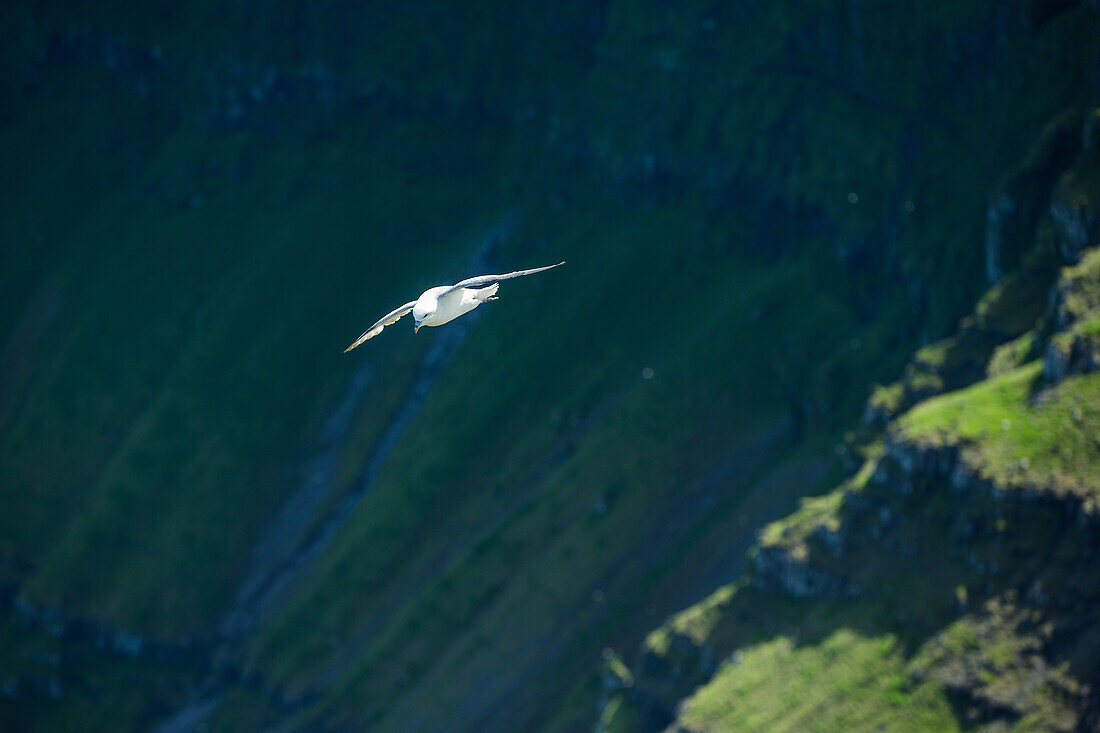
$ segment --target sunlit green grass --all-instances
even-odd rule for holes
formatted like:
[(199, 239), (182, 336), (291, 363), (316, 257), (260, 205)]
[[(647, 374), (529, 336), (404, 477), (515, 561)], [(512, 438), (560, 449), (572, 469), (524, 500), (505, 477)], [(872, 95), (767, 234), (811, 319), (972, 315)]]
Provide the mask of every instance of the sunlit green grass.
[[(388, 13), (318, 6), (301, 25), (279, 5), (264, 13), (225, 3), (103, 3), (87, 10), (60, 3), (6, 7), (13, 28), (104, 29), (123, 44), (163, 55), (167, 70), (149, 72), (154, 95), (144, 102), (97, 66), (55, 69), (0, 133), (0, 154), (13, 172), (1, 185), (0, 346), (45, 302), (56, 298), (56, 313), (36, 329), (0, 407), (0, 570), (33, 599), (156, 636), (211, 638), (245, 570), (257, 535), (297, 483), (325, 415), (362, 359), (371, 368), (364, 401), (340, 458), (335, 491), (347, 490), (410, 387), (411, 373), (434, 334), (399, 326), (348, 357), (338, 353), (368, 322), (427, 286), (460, 276), (480, 234), (507, 211), (520, 210), (518, 229), (493, 257), (505, 269), (568, 259), (565, 269), (506, 286), (481, 319), (337, 541), (309, 572), (288, 607), (249, 642), (246, 664), (289, 694), (321, 691), (301, 719), (355, 722), (366, 714), (397, 727), (422, 703), (436, 722), (479, 692), (485, 677), (529, 670), (518, 697), (531, 702), (531, 720), (580, 721), (592, 706), (598, 650), (645, 607), (645, 591), (690, 568), (706, 532), (751, 533), (730, 518), (762, 471), (783, 465), (799, 436), (819, 458), (856, 416), (871, 381), (893, 376), (918, 339), (940, 337), (977, 295), (978, 243), (989, 184), (1090, 69), (1089, 24), (1075, 11), (1028, 45), (1006, 49), (997, 85), (975, 84), (945, 106), (939, 90), (952, 72), (930, 41), (981, 20), (979, 9), (946, 2), (865, 10), (868, 31), (833, 50), (827, 12), (786, 3), (759, 9), (750, 23), (717, 16), (709, 3), (688, 3), (677, 13), (613, 3), (596, 15), (585, 3), (552, 11), (509, 3)], [(394, 95), (394, 111), (270, 106), (240, 129), (208, 128), (201, 121), (228, 91), (241, 94), (271, 64), (290, 79), (317, 63), (347, 73), (345, 93)], [(726, 455), (767, 459), (732, 475), (709, 513), (681, 492)], [(226, 706), (243, 721), (264, 702), (249, 692)], [(6, 47), (4, 59), (26, 62), (28, 30)], [(662, 558), (637, 559), (668, 526)], [(916, 314), (898, 275), (926, 302)], [(819, 77), (823, 54), (843, 73)], [(547, 662), (543, 642), (562, 652)]]
[[(661, 660), (669, 668), (643, 680), (643, 692), (675, 705), (675, 724), (693, 730), (765, 729), (770, 730), (955, 730), (966, 726), (959, 709), (960, 692), (970, 701), (967, 715), (975, 721), (985, 708), (1009, 710), (1006, 719), (1017, 730), (1068, 729), (1075, 725), (1079, 675), (1091, 673), (1087, 636), (1081, 653), (1065, 653), (1056, 665), (1047, 658), (1054, 622), (1042, 623), (1045, 604), (1020, 607), (1014, 589), (976, 606), (974, 594), (990, 594), (989, 570), (974, 573), (988, 553), (995, 566), (1007, 558), (1044, 557), (1042, 583), (1091, 584), (1091, 569), (1083, 567), (1076, 527), (1061, 537), (1051, 533), (1059, 520), (1037, 508), (993, 522), (986, 532), (963, 541), (949, 527), (961, 510), (980, 516), (984, 493), (968, 493), (961, 508), (941, 477), (914, 475), (920, 489), (912, 496), (870, 479), (882, 466), (881, 447), (875, 447), (861, 470), (832, 492), (803, 500), (797, 511), (763, 529), (759, 544), (855, 583), (855, 598), (826, 597), (800, 602), (743, 584), (726, 587), (675, 616), (648, 636), (642, 651)], [(1088, 512), (1095, 511), (1100, 384), (1096, 374), (1075, 375), (1051, 384), (1037, 359), (1018, 367), (1011, 362), (1034, 354), (1038, 328), (1007, 348), (987, 378), (970, 387), (921, 402), (888, 428), (891, 440), (911, 441), (929, 448), (959, 448), (963, 462), (1002, 492), (1022, 487), (1083, 499)], [(1073, 332), (1091, 334), (1096, 306), (1087, 300), (1098, 276), (1086, 265), (1066, 268), (1062, 282), (1073, 284), (1066, 301), (1074, 306)], [(641, 710), (629, 691), (614, 693), (602, 719), (612, 729), (638, 729)], [(954, 338), (918, 350), (915, 362), (941, 368), (951, 356)], [(1004, 281), (978, 303), (978, 317), (991, 318), (991, 303), (1011, 306)], [(734, 651), (712, 676), (700, 660)], [(873, 517), (904, 517), (884, 538)], [(844, 540), (838, 547), (824, 547), (819, 532), (838, 533)], [(1037, 570), (1022, 563), (997, 572), (1026, 573)]]
[(983, 474), (1006, 486), (1028, 484), (1058, 493), (1068, 492), (1095, 499), (1100, 473), (1100, 454), (1097, 450), (1096, 437), (1100, 432), (1100, 379), (1095, 375), (1069, 377), (1059, 384), (1048, 387), (1043, 382), (1040, 362), (1036, 361), (965, 390), (928, 401), (911, 411), (900, 423), (903, 433), (918, 441), (965, 445), (965, 457)]
[(703, 731), (750, 730), (797, 731), (870, 730), (952, 731), (960, 728), (942, 690), (933, 684), (914, 685), (906, 673), (904, 657), (895, 639), (888, 635), (869, 636), (842, 627), (821, 641), (802, 645), (784, 635), (739, 651), (737, 661), (725, 663), (712, 681), (686, 701), (679, 720), (691, 729)]

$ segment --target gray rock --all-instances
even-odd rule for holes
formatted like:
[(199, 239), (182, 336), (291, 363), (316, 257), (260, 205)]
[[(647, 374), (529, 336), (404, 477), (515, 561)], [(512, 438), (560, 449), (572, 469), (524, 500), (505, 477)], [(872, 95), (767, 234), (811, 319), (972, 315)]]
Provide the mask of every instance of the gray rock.
[(1100, 242), (1100, 218), (1092, 208), (1086, 205), (1077, 205), (1073, 202), (1055, 201), (1050, 206), (1050, 214), (1055, 226), (1056, 240), (1059, 253), (1065, 262), (1076, 263), (1080, 261), (1081, 253), (1086, 249)]
[(777, 547), (761, 548), (756, 559), (756, 570), (752, 582), (755, 587), (768, 590), (780, 590), (796, 598), (808, 598), (835, 595), (843, 591), (845, 583), (840, 577), (804, 560), (791, 557), (783, 548)]
[(1007, 192), (1002, 191), (992, 197), (987, 207), (987, 218), (984, 242), (985, 256), (985, 265), (987, 281), (991, 284), (996, 283), (1004, 274), (1003, 258), (1004, 240), (1006, 225), (1012, 224), (1011, 218), (1017, 209), (1014, 197)]

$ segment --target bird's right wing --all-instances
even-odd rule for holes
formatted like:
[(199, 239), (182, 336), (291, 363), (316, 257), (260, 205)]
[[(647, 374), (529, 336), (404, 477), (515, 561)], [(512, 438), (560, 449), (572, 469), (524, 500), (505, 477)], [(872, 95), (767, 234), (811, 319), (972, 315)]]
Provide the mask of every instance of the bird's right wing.
[(509, 273), (496, 275), (484, 275), (471, 278), (464, 280), (449, 287), (449, 289), (441, 293), (439, 297), (453, 291), (464, 288), (482, 288), (499, 281), (516, 278), (533, 274), (558, 267), (565, 264), (565, 262), (561, 262), (553, 265), (526, 270), (517, 271)]
[(386, 326), (394, 324), (401, 318), (412, 311), (416, 301), (412, 301), (401, 306), (388, 314), (382, 318), (361, 335), (357, 340), (344, 350), (344, 354), (357, 347), (366, 341), (382, 332)]

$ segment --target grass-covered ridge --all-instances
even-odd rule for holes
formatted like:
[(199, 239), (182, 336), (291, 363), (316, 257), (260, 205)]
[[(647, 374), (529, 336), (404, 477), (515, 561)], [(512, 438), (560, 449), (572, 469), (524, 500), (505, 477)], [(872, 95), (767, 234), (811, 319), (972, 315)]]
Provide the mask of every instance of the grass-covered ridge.
[[(833, 450), (858, 415), (870, 383), (896, 377), (911, 350), (929, 340), (918, 377), (952, 389), (950, 369), (1014, 336), (1046, 287), (1025, 268), (978, 308), (996, 343), (939, 342), (980, 293), (986, 194), (1050, 117), (1077, 108), (1094, 63), (1098, 16), (1084, 5), (1041, 17), (1006, 15), (995, 2), (826, 7), (795, 0), (745, 7), (491, 3), (463, 9), (434, 1), (400, 8), (195, 2), (73, 4), (6, 3), (0, 114), (0, 155), (12, 171), (0, 191), (0, 599), (44, 609), (24, 639), (19, 613), (0, 621), (0, 682), (19, 679), (20, 726), (44, 730), (82, 719), (101, 701), (126, 700), (117, 720), (86, 719), (88, 726), (146, 727), (208, 693), (215, 728), (337, 727), (573, 730), (591, 725), (603, 648), (632, 649), (658, 620), (733, 579), (755, 531), (837, 481)], [(334, 475), (309, 529), (364, 486), (369, 458), (413, 394), (437, 334), (398, 326), (347, 358), (339, 352), (368, 322), (428, 286), (462, 276), (487, 231), (514, 214), (515, 228), (489, 255), (499, 270), (569, 260), (567, 268), (505, 286), (432, 386), (330, 543), (295, 574), (281, 602), (230, 641), (220, 635), (259, 540), (308, 476), (330, 416), (360, 374), (364, 386), (336, 443)], [(821, 667), (817, 649), (859, 656), (891, 676), (901, 667), (904, 635), (878, 620), (854, 636), (834, 629), (808, 645), (753, 639), (760, 658)], [(809, 503), (774, 548), (801, 547), (808, 559), (847, 519), (849, 489)], [(149, 645), (132, 659), (72, 630), (100, 628)], [(929, 594), (921, 623), (939, 619), (966, 571), (946, 568), (947, 601)], [(161, 661), (153, 641), (195, 656)], [(1091, 178), (1066, 182), (1071, 204)], [(1036, 357), (1022, 348), (1005, 373)]]
[[(745, 577), (678, 613), (649, 634), (628, 674), (607, 667), (601, 709), (601, 730), (858, 729), (929, 729), (1078, 730), (1096, 726), (1097, 620), (1097, 489), (1100, 484), (1100, 374), (1087, 346), (1100, 306), (1092, 296), (1100, 280), (1095, 247), (1073, 252), (1056, 248), (1057, 237), (1073, 236), (1072, 226), (1045, 214), (1019, 271), (1009, 273), (987, 292), (954, 335), (915, 351), (902, 380), (871, 395), (866, 426), (849, 434), (849, 454), (863, 464), (829, 493), (802, 499), (797, 511), (762, 528)], [(920, 377), (960, 375), (934, 384), (923, 398), (914, 386)], [(1073, 165), (1077, 175), (1087, 175), (1095, 164), (1086, 150)], [(1071, 358), (1056, 357), (1071, 343)]]
[[(928, 683), (913, 689), (895, 639), (889, 636), (870, 637), (842, 628), (819, 643), (803, 647), (782, 636), (740, 651), (736, 658), (719, 670), (714, 680), (690, 700), (679, 719), (692, 730), (709, 731), (737, 729), (829, 731), (884, 728), (916, 731), (960, 729), (943, 691)], [(742, 664), (747, 668), (743, 674), (736, 670)]]
[(1040, 487), (1058, 493), (1072, 493), (1095, 502), (1100, 484), (1100, 453), (1097, 449), (1096, 437), (1100, 432), (1100, 381), (1093, 375), (1073, 376), (1052, 387), (1044, 385), (1040, 361), (1034, 362), (965, 390), (931, 400), (910, 412), (899, 425), (901, 438), (923, 443), (963, 445), (965, 460), (984, 476), (1005, 487), (1017, 486)]

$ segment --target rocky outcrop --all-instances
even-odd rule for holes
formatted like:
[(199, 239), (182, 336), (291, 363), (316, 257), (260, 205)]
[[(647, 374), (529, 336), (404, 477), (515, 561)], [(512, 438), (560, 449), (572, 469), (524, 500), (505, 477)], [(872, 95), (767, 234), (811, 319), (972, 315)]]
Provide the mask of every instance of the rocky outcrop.
[(50, 607), (36, 604), (10, 590), (1, 594), (0, 620), (6, 628), (5, 655), (0, 662), (0, 699), (8, 701), (10, 717), (4, 721), (19, 730), (19, 715), (39, 703), (60, 704), (73, 699), (97, 695), (97, 681), (113, 675), (123, 675), (137, 665), (159, 671), (138, 683), (149, 687), (140, 693), (144, 707), (166, 703), (165, 688), (191, 678), (206, 668), (208, 650), (198, 642), (170, 642), (152, 638), (130, 630), (115, 628), (96, 620), (68, 615)]
[(1078, 716), (1072, 711), (1088, 709), (1090, 689), (1074, 682), (1066, 670), (1050, 663), (1048, 650), (1052, 642), (1053, 630), (1049, 624), (1036, 625), (1015, 592), (1008, 591), (950, 625), (928, 642), (915, 661), (913, 675), (916, 680), (932, 679), (944, 688), (972, 723), (980, 725), (1018, 723), (1054, 699), (1062, 704), (1044, 716), (1042, 728), (1054, 731), (1069, 731), (1088, 728), (1086, 716)]
[[(750, 575), (720, 608), (725, 621), (707, 621), (705, 634), (681, 633), (718, 606), (689, 610), (660, 629), (658, 644), (648, 644), (637, 658), (632, 685), (614, 690), (624, 698), (674, 717), (695, 688), (718, 671), (714, 660), (735, 659), (755, 641), (781, 634), (793, 639), (840, 607), (887, 609), (889, 634), (900, 625), (921, 634), (907, 668), (915, 682), (931, 681), (947, 694), (962, 721), (995, 728), (1027, 723), (1044, 730), (1092, 730), (1100, 720), (1100, 611), (1100, 508), (1089, 464), (1045, 464), (1023, 435), (1006, 432), (1020, 419), (1043, 419), (1043, 406), (1054, 404), (1067, 419), (1067, 437), (1078, 437), (1088, 429), (1074, 403), (1082, 395), (1056, 382), (1100, 367), (1100, 251), (1090, 246), (1089, 203), (1064, 204), (1065, 174), (1053, 199), (1050, 192), (1071, 148), (1090, 150), (1100, 116), (1092, 116), (1082, 146), (1071, 146), (1065, 124), (1051, 138), (1064, 148), (1038, 155), (1059, 165), (1018, 177), (991, 202), (991, 227), (985, 244), (998, 280), (953, 336), (914, 353), (902, 381), (880, 390), (867, 406), (863, 443), (852, 442), (852, 453), (868, 456), (864, 466), (830, 494), (805, 501), (797, 512), (761, 532)], [(959, 398), (987, 400), (996, 436), (972, 427), (950, 410), (895, 420), (897, 415), (927, 398), (990, 379), (1003, 379)], [(1020, 225), (1021, 207), (1016, 197), (1026, 181), (1040, 192), (1025, 216), (1031, 248), (1008, 276), (998, 269), (1012, 248), (1004, 237), (1006, 221)], [(807, 625), (754, 616), (769, 598), (798, 598), (796, 616), (823, 614)], [(1086, 152), (1077, 159), (1072, 179), (1081, 191), (1095, 166)], [(1027, 376), (1026, 388), (1001, 395), (995, 389)], [(1058, 231), (1055, 240), (1036, 235), (1036, 226)]]
[(1065, 269), (1051, 293), (1048, 319), (1059, 332), (1052, 335), (1046, 344), (1043, 365), (1044, 376), (1050, 381), (1057, 382), (1070, 375), (1091, 372), (1100, 367), (1100, 248), (1092, 248), (1080, 254), (1079, 264)]
[(1054, 227), (1054, 237), (1057, 251), (1065, 262), (1078, 263), (1085, 250), (1100, 245), (1100, 183), (1097, 179), (1097, 171), (1100, 166), (1100, 108), (1088, 115), (1081, 136), (1081, 153), (1075, 166), (1061, 175), (1054, 189), (1049, 211)]
[(1100, 539), (1100, 508), (1088, 494), (1059, 490), (1030, 473), (1028, 458), (1021, 458), (1008, 480), (995, 480), (986, 475), (968, 444), (951, 442), (931, 444), (911, 439), (898, 431), (894, 431), (887, 437), (887, 451), (872, 477), (872, 481), (884, 488), (907, 496), (948, 487), (960, 510), (978, 514), (983, 523), (992, 526), (1017, 504), (1033, 509), (1040, 504), (1060, 515), (1071, 519)]
[[(1083, 131), (1079, 111), (1070, 110), (1053, 120), (1025, 161), (989, 199), (985, 242), (986, 276), (995, 285), (978, 304), (973, 315), (963, 319), (954, 335), (916, 351), (898, 383), (875, 389), (864, 410), (864, 425), (877, 430), (922, 400), (972, 384), (985, 377), (998, 350), (1031, 330), (1045, 310), (1051, 327), (1062, 332), (1100, 302), (1100, 288), (1093, 285), (1100, 256), (1088, 263), (1088, 254), (1100, 241), (1100, 219), (1097, 215), (1097, 173), (1100, 169), (1100, 109), (1087, 114)], [(1091, 371), (1100, 363), (1100, 338), (1080, 333), (1047, 342), (1046, 377), (1055, 382), (1070, 374)], [(1057, 264), (1071, 264), (1057, 283), (1053, 283)], [(1043, 294), (1051, 290), (1044, 306)]]
[(1075, 197), (1066, 183), (1066, 188), (1060, 191), (1057, 199), (1051, 204), (1050, 214), (1055, 226), (1058, 253), (1065, 261), (1073, 263), (1078, 262), (1084, 250), (1094, 246), (1100, 241), (1100, 217), (1087, 200)]
[(752, 583), (754, 587), (765, 590), (777, 590), (797, 598), (813, 598), (855, 591), (844, 578), (815, 564), (807, 556), (797, 557), (786, 548), (781, 546), (772, 546), (760, 549), (756, 555)]
[(1079, 265), (1066, 269), (1053, 287), (1050, 298), (1049, 317), (1055, 329), (1066, 330), (1080, 321), (1092, 312), (1100, 312), (1100, 248), (1088, 254)]
[[(940, 627), (932, 627), (910, 666), (914, 680), (939, 684), (965, 719), (981, 725), (1014, 725), (1025, 720), (1040, 721), (1039, 728), (1054, 730), (1090, 729), (1100, 714), (1100, 695), (1091, 684), (1100, 674), (1091, 654), (1092, 630), (1099, 621), (1100, 575), (1094, 560), (1100, 553), (1100, 506), (1086, 483), (1070, 486), (1051, 481), (1046, 472), (1033, 470), (1026, 455), (1003, 471), (989, 472), (982, 444), (953, 435), (948, 429), (927, 433), (910, 432), (909, 422), (888, 422), (881, 447), (860, 472), (830, 495), (805, 502), (799, 512), (765, 531), (755, 552), (752, 572), (743, 590), (785, 596), (809, 603), (804, 610), (811, 615), (816, 603), (833, 608), (840, 597), (879, 597), (894, 580), (882, 574), (946, 571), (947, 585), (914, 589), (940, 607)], [(718, 671), (714, 660), (737, 657), (738, 644), (721, 635), (701, 641), (681, 632), (674, 621), (663, 628), (663, 644), (644, 648), (634, 668), (636, 682), (615, 691), (638, 709), (656, 711), (674, 721), (680, 704)], [(1100, 270), (1092, 272), (1092, 254), (1087, 251), (1081, 264), (1066, 269), (1053, 290), (1046, 319), (1067, 329), (1045, 337), (1049, 354), (1065, 338), (1087, 344), (1079, 329), (1095, 307), (1093, 286), (1100, 283)], [(729, 626), (744, 625), (761, 596), (742, 597), (743, 604), (730, 603)], [(1095, 357), (1074, 350), (1055, 376), (1095, 368)], [(1054, 392), (1056, 386), (1040, 381), (1036, 401), (1074, 398)], [(909, 604), (908, 588), (901, 589), (904, 604)]]
[(1081, 144), (1079, 111), (1069, 110), (1051, 122), (1022, 164), (1007, 179), (990, 198), (987, 208), (984, 248), (986, 276), (989, 284), (995, 283), (1020, 264), (1022, 254), (1032, 246), (1036, 229), (1050, 195), (1051, 188), (1063, 171), (1072, 164)]
[(201, 645), (197, 642), (173, 642), (151, 639), (140, 633), (124, 629), (113, 628), (98, 621), (69, 616), (49, 607), (35, 604), (20, 595), (12, 601), (9, 612), (17, 625), (25, 629), (44, 632), (53, 638), (75, 642), (89, 643), (102, 653), (113, 657), (146, 659), (153, 662), (189, 666), (201, 666), (203, 658)]
[(914, 405), (937, 395), (963, 388), (984, 379), (997, 350), (1026, 334), (1048, 307), (1048, 289), (1056, 271), (1047, 263), (1040, 262), (1020, 268), (1001, 278), (977, 305), (973, 314), (963, 319), (954, 335), (924, 347), (915, 352), (906, 366), (902, 378), (890, 386), (877, 388), (868, 400), (864, 414), (864, 425), (873, 428), (881, 428)]
[(1087, 337), (1078, 333), (1070, 333), (1058, 338), (1053, 338), (1048, 342), (1043, 359), (1043, 372), (1046, 379), (1057, 382), (1071, 375), (1095, 371), (1100, 365), (1100, 339)]

